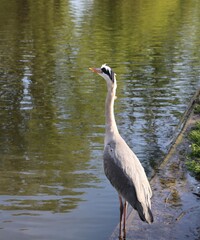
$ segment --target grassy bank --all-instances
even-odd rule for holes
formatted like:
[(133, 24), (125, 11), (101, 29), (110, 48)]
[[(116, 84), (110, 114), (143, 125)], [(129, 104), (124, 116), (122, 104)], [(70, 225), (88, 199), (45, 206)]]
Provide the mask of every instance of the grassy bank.
[[(187, 166), (190, 171), (194, 173), (197, 178), (200, 179), (200, 121), (197, 121), (194, 127), (189, 134), (189, 138), (191, 142), (191, 152), (188, 157), (188, 161), (186, 163)], [(200, 104), (198, 104), (195, 106), (194, 113), (196, 114), (200, 114)]]

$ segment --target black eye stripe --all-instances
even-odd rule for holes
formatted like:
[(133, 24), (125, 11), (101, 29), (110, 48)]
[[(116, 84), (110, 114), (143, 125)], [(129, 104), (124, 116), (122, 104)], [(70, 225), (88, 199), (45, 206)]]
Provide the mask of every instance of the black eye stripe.
[(112, 81), (113, 81), (113, 73), (111, 69), (111, 72), (107, 69), (104, 67), (100, 69), (103, 71), (101, 72), (103, 72), (109, 76)]
[(101, 70), (105, 73), (105, 74), (110, 75), (109, 70), (107, 70), (107, 69), (103, 67)]

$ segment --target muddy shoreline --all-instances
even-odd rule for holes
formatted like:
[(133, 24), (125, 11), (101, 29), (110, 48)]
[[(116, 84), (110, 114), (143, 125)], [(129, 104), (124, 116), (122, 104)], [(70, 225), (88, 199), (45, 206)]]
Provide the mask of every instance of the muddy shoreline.
[[(198, 90), (192, 99), (177, 129), (177, 135), (176, 135), (169, 151), (167, 155), (154, 176), (150, 181), (153, 191), (152, 206), (152, 210), (154, 214), (154, 223), (150, 225), (142, 222), (139, 218), (135, 210), (129, 209), (129, 214), (127, 220), (126, 235), (126, 240), (133, 239), (157, 239), (161, 240), (178, 239), (184, 240), (182, 239), (200, 240), (200, 198), (193, 194), (197, 192), (200, 184), (188, 171), (186, 168), (185, 163), (188, 154), (190, 150), (190, 143), (187, 137), (190, 130), (196, 121), (200, 120), (200, 116), (193, 113), (195, 105), (200, 96), (200, 91)], [(118, 239), (118, 226), (117, 226), (110, 238), (110, 240)]]

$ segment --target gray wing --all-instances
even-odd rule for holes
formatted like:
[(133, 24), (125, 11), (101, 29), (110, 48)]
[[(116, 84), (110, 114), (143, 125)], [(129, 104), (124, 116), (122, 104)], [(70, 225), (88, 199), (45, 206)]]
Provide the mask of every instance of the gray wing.
[(152, 195), (151, 189), (147, 178), (143, 168), (141, 164), (135, 154), (131, 150), (122, 138), (120, 141), (115, 142), (113, 141), (107, 144), (104, 150), (104, 170), (107, 177), (111, 183), (122, 197), (124, 197), (130, 204), (133, 208), (137, 210), (139, 215), (142, 220), (149, 223), (153, 221), (153, 217), (151, 211), (151, 204), (150, 199)]

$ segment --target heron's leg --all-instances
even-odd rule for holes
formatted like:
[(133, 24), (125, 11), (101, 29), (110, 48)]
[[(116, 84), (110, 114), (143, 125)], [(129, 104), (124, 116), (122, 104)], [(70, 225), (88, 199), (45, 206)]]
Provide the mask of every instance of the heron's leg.
[(123, 208), (123, 203), (122, 198), (119, 194), (120, 211), (120, 220), (119, 233), (119, 239), (121, 239), (121, 228), (122, 222)]
[(125, 200), (124, 204), (123, 211), (124, 216), (123, 214), (124, 219), (123, 220), (123, 236), (124, 234), (123, 239), (126, 239), (126, 219), (127, 207), (127, 203)]

